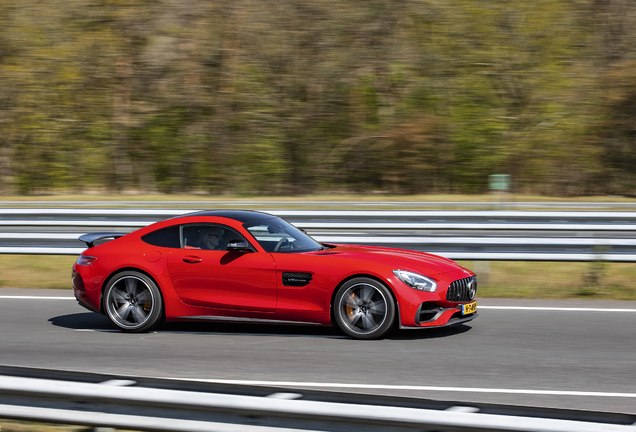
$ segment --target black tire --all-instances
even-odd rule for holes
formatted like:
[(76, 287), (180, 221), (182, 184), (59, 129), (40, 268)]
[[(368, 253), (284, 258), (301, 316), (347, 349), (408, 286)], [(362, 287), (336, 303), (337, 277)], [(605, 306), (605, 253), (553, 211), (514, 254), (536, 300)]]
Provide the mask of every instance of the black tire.
[(335, 321), (340, 329), (349, 336), (355, 339), (378, 339), (388, 334), (393, 328), (395, 317), (395, 304), (391, 293), (387, 287), (374, 279), (363, 277), (359, 277), (348, 281), (339, 288), (334, 298), (333, 312)]
[(113, 276), (105, 288), (103, 301), (104, 311), (114, 326), (125, 332), (145, 332), (160, 324), (163, 316), (163, 303), (160, 291), (154, 281), (144, 274), (136, 271), (126, 271)]

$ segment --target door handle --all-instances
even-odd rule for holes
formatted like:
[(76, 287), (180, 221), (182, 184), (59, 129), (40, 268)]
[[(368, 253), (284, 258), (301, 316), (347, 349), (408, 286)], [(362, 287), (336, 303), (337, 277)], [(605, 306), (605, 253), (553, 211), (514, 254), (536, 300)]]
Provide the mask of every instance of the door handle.
[(202, 262), (202, 258), (195, 256), (185, 256), (184, 258), (183, 256), (183, 261), (187, 263), (197, 263)]

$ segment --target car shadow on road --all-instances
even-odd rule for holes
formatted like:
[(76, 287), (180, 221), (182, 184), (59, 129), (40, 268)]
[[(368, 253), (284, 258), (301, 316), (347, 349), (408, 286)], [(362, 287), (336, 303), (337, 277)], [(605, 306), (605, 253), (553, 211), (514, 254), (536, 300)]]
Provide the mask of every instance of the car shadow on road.
[(64, 315), (53, 317), (48, 320), (54, 326), (77, 330), (115, 330), (106, 316), (90, 312), (86, 312), (84, 313), (79, 313)]
[[(297, 336), (335, 338), (344, 338), (345, 336), (335, 328), (316, 326), (298, 326), (231, 323), (197, 322), (163, 322), (155, 331), (162, 333), (187, 333), (195, 335), (210, 334), (260, 335)], [(64, 315), (53, 317), (48, 320), (54, 326), (75, 330), (120, 332), (110, 322), (106, 316), (88, 312)]]
[[(160, 333), (186, 333), (195, 335), (210, 334), (226, 334), (252, 336), (312, 337), (346, 339), (347, 337), (335, 327), (309, 326), (274, 325), (235, 323), (191, 322), (163, 322), (156, 331)], [(48, 321), (55, 326), (75, 330), (98, 331), (117, 332), (106, 316), (87, 312), (52, 317)], [(468, 325), (457, 325), (449, 327), (426, 329), (402, 330), (395, 330), (383, 339), (390, 340), (422, 340), (449, 337), (465, 333), (472, 328)]]
[(314, 337), (335, 338), (344, 338), (345, 336), (337, 329), (333, 327), (290, 325), (281, 325), (238, 323), (206, 322), (165, 322), (159, 327), (158, 331), (167, 332), (179, 332), (197, 334), (203, 333), (247, 335), (256, 336), (260, 335), (265, 336), (273, 335), (280, 336)]

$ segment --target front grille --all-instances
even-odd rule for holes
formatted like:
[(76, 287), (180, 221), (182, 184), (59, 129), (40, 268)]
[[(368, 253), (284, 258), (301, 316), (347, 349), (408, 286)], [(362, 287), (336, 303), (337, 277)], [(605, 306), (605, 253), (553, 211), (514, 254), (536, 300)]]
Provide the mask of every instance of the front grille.
[(477, 280), (476, 276), (472, 276), (464, 279), (457, 280), (451, 283), (447, 291), (446, 300), (453, 302), (465, 302), (474, 299), (477, 289)]

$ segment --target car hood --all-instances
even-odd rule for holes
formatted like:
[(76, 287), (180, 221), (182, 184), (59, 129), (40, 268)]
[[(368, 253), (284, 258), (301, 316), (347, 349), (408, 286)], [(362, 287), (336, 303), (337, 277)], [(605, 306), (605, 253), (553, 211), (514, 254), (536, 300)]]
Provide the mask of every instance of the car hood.
[[(447, 273), (465, 270), (465, 269), (450, 259), (422, 252), (408, 250), (366, 246), (334, 245), (335, 247), (328, 252), (331, 254), (337, 254), (346, 257), (360, 259), (367, 261), (372, 261), (392, 266), (396, 269), (408, 270), (418, 272), (424, 272), (428, 275), (432, 276)], [(467, 271), (471, 275), (474, 273)]]

